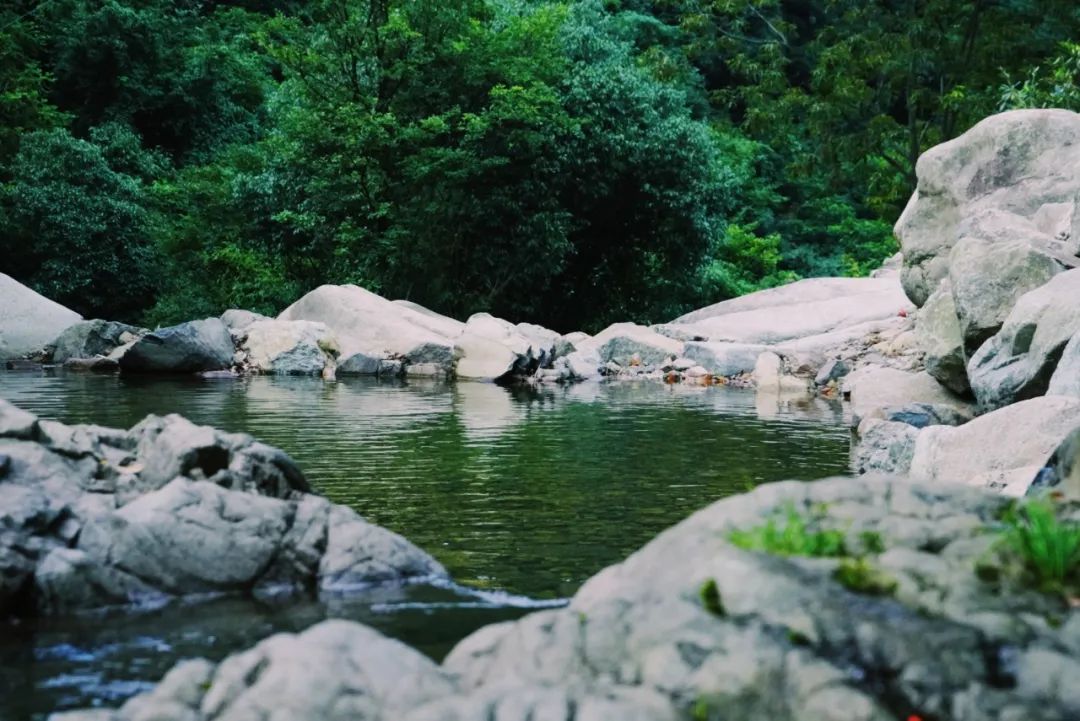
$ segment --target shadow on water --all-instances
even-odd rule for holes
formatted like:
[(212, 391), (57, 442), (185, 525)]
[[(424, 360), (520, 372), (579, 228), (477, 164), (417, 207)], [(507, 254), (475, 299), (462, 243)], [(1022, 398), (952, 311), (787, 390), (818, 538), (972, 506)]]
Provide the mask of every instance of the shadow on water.
[(275, 631), (299, 630), (327, 616), (355, 618), (439, 658), (458, 640), (483, 624), (516, 617), (530, 609), (521, 597), (550, 602), (572, 595), (583, 580), (707, 503), (761, 483), (790, 478), (815, 478), (848, 472), (848, 436), (841, 406), (820, 400), (784, 402), (741, 391), (626, 383), (535, 389), (506, 389), (490, 384), (390, 383), (359, 379), (330, 383), (308, 378), (256, 378), (212, 381), (41, 373), (0, 373), (0, 396), (44, 417), (128, 428), (149, 413), (179, 412), (194, 421), (254, 435), (293, 454), (320, 492), (433, 552), (463, 586), (509, 594), (481, 599), (452, 589), (396, 588), (346, 602), (266, 604), (234, 599), (130, 615), (44, 621), (0, 628), (0, 693), (0, 719), (93, 703), (114, 705), (157, 678), (179, 658), (197, 656), (219, 658)]

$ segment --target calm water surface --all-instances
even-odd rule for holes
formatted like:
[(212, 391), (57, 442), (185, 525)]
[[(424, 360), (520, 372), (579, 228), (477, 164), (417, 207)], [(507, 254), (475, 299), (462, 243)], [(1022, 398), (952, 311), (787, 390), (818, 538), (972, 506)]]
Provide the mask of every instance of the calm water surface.
[(410, 539), (439, 558), (461, 586), (383, 590), (346, 601), (267, 604), (235, 599), (128, 614), (0, 625), (0, 719), (36, 718), (52, 710), (84, 705), (116, 705), (157, 678), (181, 657), (203, 656), (216, 659), (279, 630), (298, 630), (329, 616), (356, 618), (439, 659), (455, 642), (479, 626), (562, 601), (587, 578), (707, 503), (760, 483), (790, 478), (809, 479), (848, 472), (848, 436), (841, 406), (818, 400), (786, 404), (745, 391), (624, 383), (515, 391), (488, 384), (391, 383), (281, 378), (206, 381), (0, 371), (0, 396), (44, 417), (128, 428), (149, 413), (181, 413), (196, 422), (248, 433), (290, 452), (322, 493)]

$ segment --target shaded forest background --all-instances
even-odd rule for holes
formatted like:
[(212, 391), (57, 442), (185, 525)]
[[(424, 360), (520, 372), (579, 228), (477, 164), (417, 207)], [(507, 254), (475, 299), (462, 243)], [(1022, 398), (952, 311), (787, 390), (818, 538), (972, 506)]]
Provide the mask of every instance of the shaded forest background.
[(561, 2), (514, 0), (44, 0), (9, 0), (0, 11), (0, 269), (86, 316), (159, 324), (212, 315), (232, 306), (273, 313), (321, 283), (354, 283), (462, 318), (479, 309), (564, 330), (594, 330), (612, 320), (662, 321), (688, 309), (802, 276), (865, 274), (896, 249), (890, 228), (914, 186), (914, 163), (920, 152), (1003, 108), (1045, 106), (1080, 108), (1080, 6), (1072, 0), (596, 0)]

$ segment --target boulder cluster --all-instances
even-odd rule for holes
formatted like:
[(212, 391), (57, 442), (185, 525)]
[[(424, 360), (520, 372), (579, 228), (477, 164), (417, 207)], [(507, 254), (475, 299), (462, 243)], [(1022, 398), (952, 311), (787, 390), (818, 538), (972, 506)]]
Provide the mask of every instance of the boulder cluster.
[(0, 615), (31, 616), (97, 609), (112, 606), (156, 605), (181, 597), (229, 594), (268, 595), (335, 593), (370, 584), (446, 577), (438, 562), (394, 533), (368, 523), (350, 509), (312, 493), (308, 480), (287, 454), (243, 434), (232, 434), (193, 424), (180, 416), (150, 416), (128, 431), (88, 425), (70, 426), (36, 417), (0, 399)]

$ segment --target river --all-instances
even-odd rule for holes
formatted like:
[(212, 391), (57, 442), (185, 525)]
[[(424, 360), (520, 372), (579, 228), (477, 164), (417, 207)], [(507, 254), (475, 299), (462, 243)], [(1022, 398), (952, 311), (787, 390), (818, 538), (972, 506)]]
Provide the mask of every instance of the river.
[(517, 617), (531, 609), (561, 603), (589, 577), (710, 501), (771, 481), (848, 473), (848, 433), (842, 405), (820, 399), (786, 402), (742, 390), (623, 382), (537, 389), (508, 389), (488, 384), (399, 383), (357, 379), (328, 383), (317, 379), (261, 377), (231, 380), (166, 379), (36, 372), (0, 372), (0, 396), (36, 414), (66, 422), (129, 427), (150, 413), (180, 413), (197, 422), (252, 435), (289, 451), (324, 495), (407, 537), (442, 561), (460, 586), (379, 590), (358, 598), (271, 604), (233, 598), (152, 610), (0, 624), (0, 719), (37, 719), (51, 711), (86, 705), (113, 705), (146, 688), (180, 658), (199, 656), (218, 659), (278, 630), (299, 630), (329, 615), (359, 619), (440, 659), (465, 634), (487, 623)]

